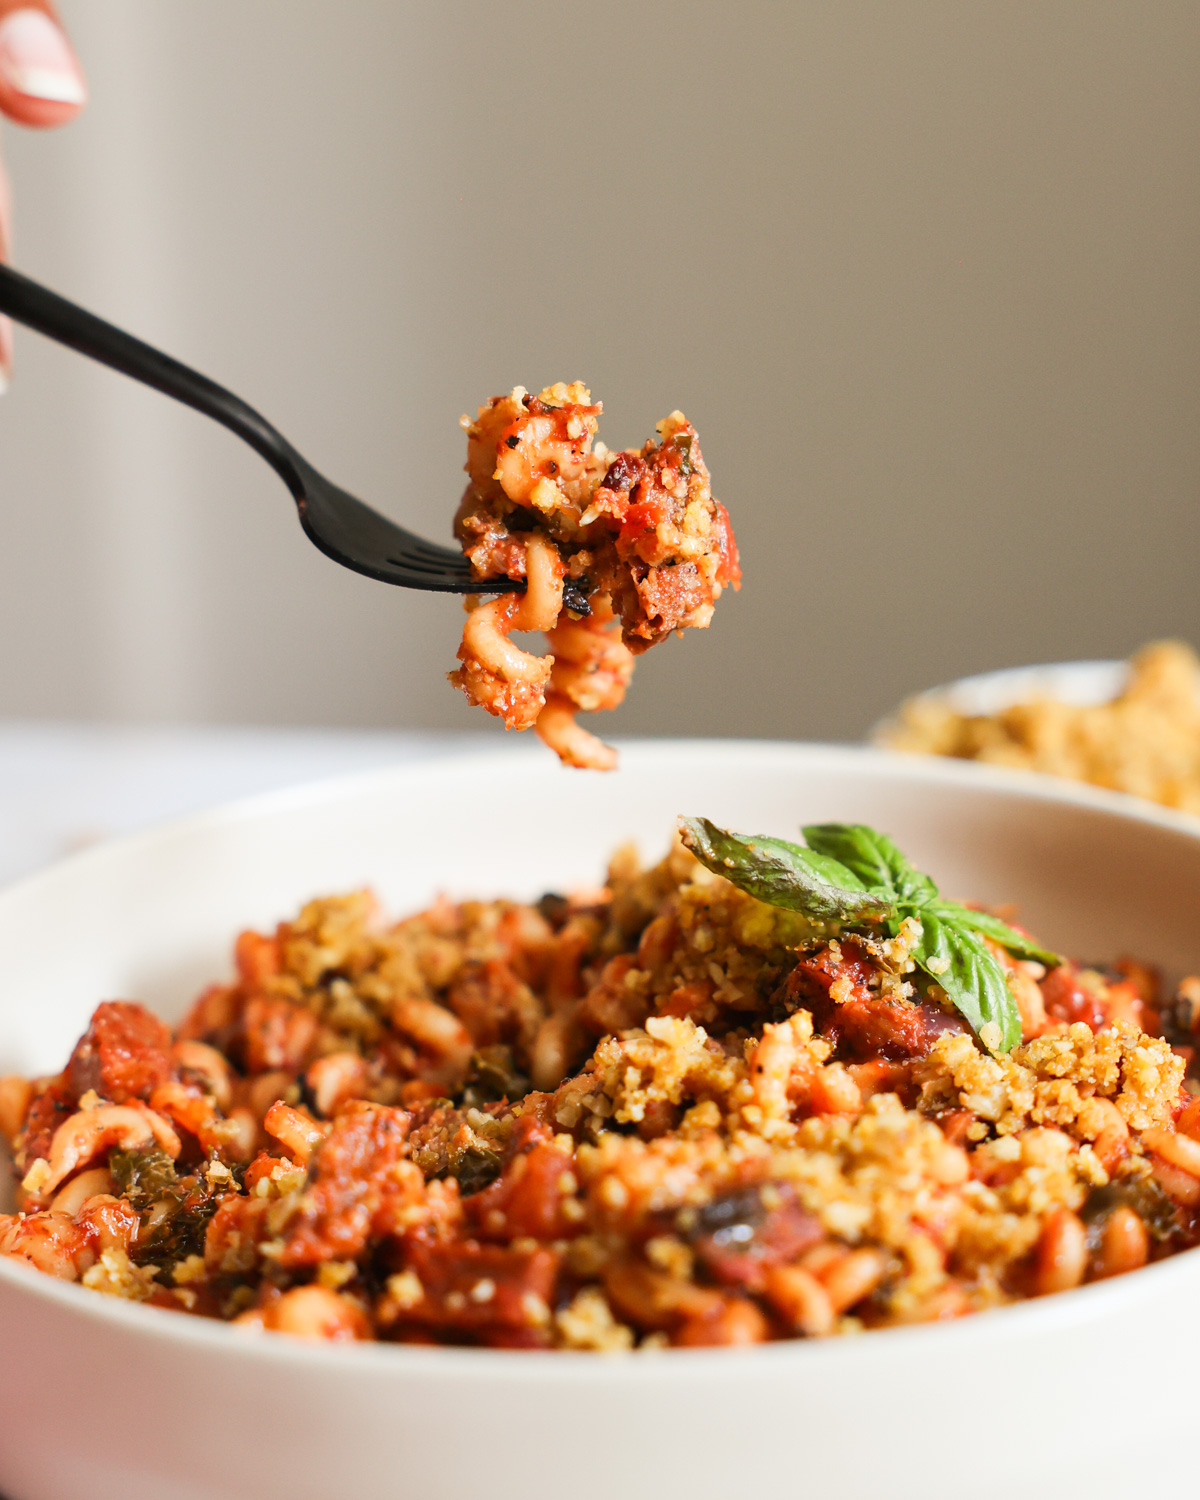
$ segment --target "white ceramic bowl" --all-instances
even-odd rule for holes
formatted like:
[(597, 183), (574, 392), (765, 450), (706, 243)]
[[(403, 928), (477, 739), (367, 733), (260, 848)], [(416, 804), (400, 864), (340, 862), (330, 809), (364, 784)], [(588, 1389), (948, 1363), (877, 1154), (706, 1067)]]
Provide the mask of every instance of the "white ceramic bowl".
[[(0, 1489), (12, 1500), (405, 1500), (510, 1500), (545, 1491), (583, 1500), (717, 1500), (759, 1495), (936, 1499), (1192, 1494), (1195, 1349), (1200, 1348), (1200, 1258), (1192, 1252), (1120, 1279), (951, 1324), (738, 1351), (688, 1351), (615, 1357), (377, 1346), (315, 1347), (107, 1299), (0, 1260)], [(687, 742), (625, 746), (622, 771), (606, 778), (559, 770), (539, 748), (374, 774), (252, 802), (90, 852), (0, 894), (0, 1070), (59, 1068), (98, 998), (138, 996), (176, 1018), (202, 982), (228, 973), (231, 938), (242, 925), (270, 924), (314, 894), (371, 882), (395, 913), (423, 905), (435, 892), (527, 895), (596, 879), (612, 846), (631, 836), (657, 857), (679, 812), (703, 813), (737, 828), (786, 834), (806, 820), (849, 819), (882, 826), (951, 893), (1019, 904), (1023, 918), (1055, 945), (1080, 955), (1143, 954), (1177, 973), (1200, 965), (1200, 823), (1095, 790), (958, 763), (839, 748)]]
[[(908, 701), (945, 705), (957, 713), (972, 716), (995, 715), (1012, 706), (1045, 697), (1078, 707), (1088, 707), (1112, 701), (1125, 689), (1131, 669), (1127, 661), (1097, 660), (1043, 664), (1004, 669), (970, 676), (925, 690)], [(901, 706), (873, 725), (867, 736), (870, 743), (885, 747), (892, 731), (901, 723)]]

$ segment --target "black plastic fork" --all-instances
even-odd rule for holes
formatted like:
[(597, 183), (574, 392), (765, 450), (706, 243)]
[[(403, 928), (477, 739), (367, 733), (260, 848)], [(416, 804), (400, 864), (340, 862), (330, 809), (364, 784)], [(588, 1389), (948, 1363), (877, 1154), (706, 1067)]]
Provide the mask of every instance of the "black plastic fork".
[(237, 434), (274, 468), (292, 493), (304, 532), (318, 548), (337, 563), (379, 581), (405, 587), (449, 593), (502, 592), (522, 586), (506, 579), (489, 579), (485, 585), (473, 578), (463, 553), (428, 542), (392, 522), (325, 478), (258, 412), (222, 386), (7, 267), (0, 265), (0, 312), (25, 325), (203, 413)]

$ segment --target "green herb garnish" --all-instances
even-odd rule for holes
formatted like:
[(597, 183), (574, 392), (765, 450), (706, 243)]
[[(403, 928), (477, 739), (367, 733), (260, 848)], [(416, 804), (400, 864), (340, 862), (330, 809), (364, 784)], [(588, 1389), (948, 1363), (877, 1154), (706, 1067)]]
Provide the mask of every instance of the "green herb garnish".
[(1000, 1041), (990, 1036), (990, 1051), (1009, 1052), (1021, 1038), (1020, 1015), (1003, 968), (986, 946), (985, 937), (1019, 957), (1033, 959), (1051, 966), (1061, 962), (1057, 955), (1037, 945), (998, 918), (942, 898), (930, 877), (917, 870), (888, 837), (864, 825), (833, 823), (804, 827), (806, 847), (770, 837), (741, 835), (721, 829), (705, 818), (680, 818), (682, 840), (702, 863), (763, 903), (803, 913), (816, 921), (836, 924), (841, 931), (897, 936), (909, 918), (920, 924), (920, 936), (910, 954), (919, 968), (940, 986), (980, 1039), (984, 1027), (996, 1027)]
[(109, 1169), (123, 1195), (136, 1210), (146, 1211), (166, 1196), (182, 1197), (177, 1188), (178, 1179), (174, 1162), (168, 1154), (155, 1146), (148, 1150), (113, 1150), (109, 1157)]
[(872, 893), (858, 876), (835, 857), (767, 836), (750, 837), (721, 830), (707, 819), (679, 819), (684, 842), (705, 865), (766, 904), (799, 912), (819, 921), (847, 922), (870, 917), (886, 917), (894, 911), (893, 903), (878, 892)]
[(153, 1210), (151, 1218), (146, 1218), (130, 1255), (136, 1263), (176, 1262), (189, 1255), (203, 1253), (207, 1224), (220, 1205), (221, 1194), (203, 1172), (179, 1176), (172, 1158), (156, 1146), (146, 1151), (113, 1149), (109, 1157), (109, 1168), (124, 1198), (145, 1217)]

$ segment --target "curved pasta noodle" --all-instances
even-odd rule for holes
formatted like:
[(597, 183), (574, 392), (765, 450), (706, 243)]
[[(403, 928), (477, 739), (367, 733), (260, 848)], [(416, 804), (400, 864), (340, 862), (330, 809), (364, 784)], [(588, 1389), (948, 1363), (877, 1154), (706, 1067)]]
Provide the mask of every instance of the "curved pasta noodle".
[(50, 1211), (74, 1218), (89, 1200), (101, 1194), (109, 1194), (112, 1182), (107, 1166), (87, 1170), (72, 1178), (56, 1195), (50, 1205)]
[(95, 1263), (96, 1253), (85, 1230), (76, 1225), (72, 1217), (58, 1212), (40, 1212), (19, 1216), (0, 1215), (0, 1254), (26, 1261), (41, 1271), (63, 1280), (76, 1281)]
[(364, 1060), (357, 1052), (344, 1051), (324, 1055), (310, 1065), (304, 1078), (319, 1112), (326, 1117), (332, 1117), (339, 1105), (348, 1099), (366, 1097), (369, 1086), (369, 1072)]
[(590, 616), (579, 620), (563, 619), (546, 634), (553, 656), (550, 686), (555, 693), (570, 700), (580, 711), (590, 712), (615, 709), (622, 702), (633, 673), (634, 655), (621, 639), (620, 624), (613, 611), (610, 600), (604, 595), (594, 602)]
[(127, 1150), (144, 1149), (156, 1144), (174, 1160), (182, 1149), (178, 1135), (168, 1122), (154, 1111), (138, 1104), (110, 1105), (77, 1111), (59, 1126), (52, 1139), (48, 1158), (33, 1162), (22, 1184), (28, 1192), (41, 1196), (51, 1193), (73, 1173), (103, 1153), (116, 1147)]
[(85, 1201), (76, 1217), (76, 1225), (85, 1230), (93, 1247), (101, 1253), (115, 1249), (126, 1251), (138, 1236), (141, 1222), (139, 1212), (127, 1201), (107, 1192), (94, 1195)]
[(33, 1095), (33, 1086), (29, 1080), (14, 1075), (0, 1077), (0, 1137), (10, 1143), (16, 1140)]
[(538, 736), (568, 765), (586, 769), (607, 770), (616, 767), (617, 753), (576, 722), (575, 713), (615, 709), (623, 700), (634, 669), (634, 655), (621, 639), (620, 624), (606, 595), (595, 599), (591, 614), (582, 620), (563, 619), (546, 635), (553, 653), (553, 664), (545, 706), (535, 726)]
[(413, 1041), (429, 1061), (432, 1076), (450, 1084), (465, 1073), (474, 1045), (470, 1034), (456, 1015), (435, 1002), (422, 997), (406, 996), (396, 1000), (391, 1008), (390, 1016), (392, 1024), (400, 1033)]
[[(606, 596), (597, 597), (590, 616), (577, 620), (562, 617), (562, 565), (552, 544), (536, 534), (526, 545), (528, 588), (522, 597), (497, 599), (473, 608), (467, 621), (460, 655), (465, 667), (455, 678), (470, 676), (469, 697), (498, 713), (500, 704), (507, 728), (535, 727), (540, 738), (566, 763), (577, 767), (607, 770), (616, 765), (616, 753), (575, 722), (575, 713), (615, 708), (622, 701), (633, 672), (634, 656), (621, 639), (620, 624)], [(507, 637), (515, 630), (544, 630), (552, 654), (540, 658), (519, 649)]]
[(350, 1299), (324, 1287), (309, 1285), (288, 1290), (268, 1306), (243, 1313), (235, 1320), (240, 1326), (290, 1334), (294, 1337), (325, 1341), (352, 1341), (370, 1338), (369, 1324), (361, 1308)]
[(275, 1103), (267, 1112), (263, 1121), (264, 1129), (278, 1140), (298, 1164), (306, 1165), (315, 1149), (325, 1140), (329, 1128), (314, 1121), (307, 1115), (280, 1101)]
[(471, 607), (458, 656), (463, 666), (449, 678), (465, 691), (470, 700), (502, 718), (507, 728), (526, 728), (535, 723), (545, 701), (545, 689), (551, 677), (553, 658), (540, 658), (522, 650), (508, 639), (513, 631), (544, 631), (552, 628), (562, 607), (563, 567), (556, 548), (546, 537), (534, 534), (525, 545), (526, 591), (520, 595), (509, 595)]
[(200, 1041), (184, 1039), (175, 1043), (172, 1052), (172, 1060), (181, 1071), (203, 1080), (217, 1107), (223, 1111), (227, 1111), (231, 1103), (233, 1091), (232, 1072), (227, 1061), (217, 1049)]
[(156, 1088), (150, 1098), (150, 1107), (153, 1112), (165, 1117), (177, 1127), (194, 1135), (206, 1150), (218, 1150), (230, 1139), (230, 1131), (212, 1096), (201, 1093), (197, 1087), (172, 1079)]
[(536, 731), (541, 741), (554, 751), (565, 764), (582, 769), (607, 770), (615, 769), (618, 753), (576, 722), (577, 706), (562, 695), (549, 695), (536, 723)]

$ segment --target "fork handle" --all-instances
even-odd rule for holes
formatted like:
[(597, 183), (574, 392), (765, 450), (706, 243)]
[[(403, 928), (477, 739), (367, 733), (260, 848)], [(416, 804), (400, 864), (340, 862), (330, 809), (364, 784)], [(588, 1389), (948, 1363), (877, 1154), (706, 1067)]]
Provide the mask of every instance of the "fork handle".
[(278, 430), (244, 401), (208, 378), (6, 266), (0, 264), (0, 312), (19, 322), (203, 413), (237, 434), (274, 467), (297, 499), (304, 489), (296, 464), (299, 456)]

